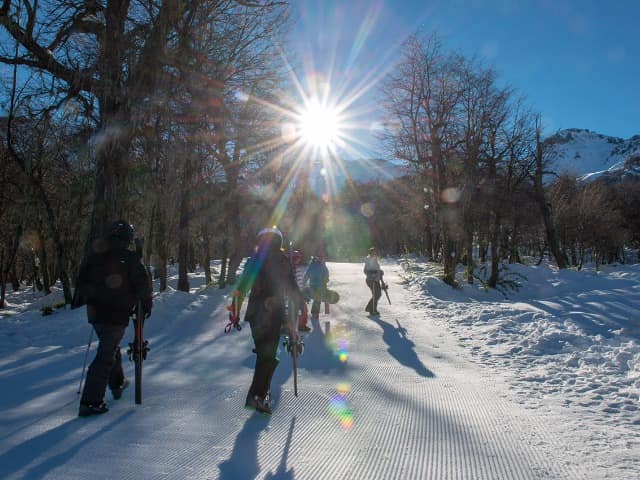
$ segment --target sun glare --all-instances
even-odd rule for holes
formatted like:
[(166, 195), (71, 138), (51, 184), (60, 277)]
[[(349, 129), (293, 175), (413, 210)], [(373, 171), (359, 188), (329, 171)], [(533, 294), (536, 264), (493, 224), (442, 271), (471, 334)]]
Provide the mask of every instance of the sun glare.
[(310, 146), (320, 149), (334, 149), (340, 141), (341, 131), (340, 117), (335, 109), (317, 102), (313, 102), (308, 104), (303, 112), (301, 112), (299, 119), (299, 128), (301, 139)]

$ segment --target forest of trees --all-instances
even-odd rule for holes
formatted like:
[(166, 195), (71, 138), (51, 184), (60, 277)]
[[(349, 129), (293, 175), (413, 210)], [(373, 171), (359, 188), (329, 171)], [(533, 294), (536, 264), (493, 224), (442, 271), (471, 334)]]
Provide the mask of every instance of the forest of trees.
[[(445, 281), (454, 285), (456, 265), (466, 265), (467, 281), (473, 281), (475, 262), (491, 262), (491, 287), (499, 282), (499, 262), (549, 252), (561, 268), (593, 260), (601, 263), (621, 260), (624, 247), (637, 247), (640, 239), (639, 184), (582, 183), (568, 177), (547, 180), (552, 160), (552, 145), (541, 138), (540, 119), (511, 88), (502, 86), (494, 72), (477, 61), (446, 51), (435, 36), (417, 35), (405, 41), (397, 67), (383, 82), (380, 93), (386, 114), (386, 129), (381, 141), (387, 157), (406, 165), (407, 175), (384, 183), (351, 184), (333, 199), (321, 198), (312, 192), (304, 166), (292, 153), (281, 126), (292, 107), (290, 65), (281, 58), (291, 23), (288, 2), (227, 0), (159, 0), (155, 2), (53, 0), (41, 5), (27, 0), (3, 0), (0, 9), (0, 63), (4, 64), (0, 95), (6, 115), (0, 119), (0, 308), (4, 306), (6, 289), (32, 288), (47, 292), (59, 280), (66, 304), (71, 302), (75, 275), (82, 260), (114, 219), (125, 218), (145, 237), (144, 263), (153, 266), (163, 291), (167, 286), (167, 265), (175, 259), (179, 273), (178, 289), (189, 290), (187, 273), (202, 264), (208, 282), (223, 287), (233, 282), (242, 259), (250, 252), (257, 229), (275, 222), (307, 254), (328, 253), (331, 260), (359, 259), (373, 243), (387, 254), (418, 253), (443, 264)], [(215, 279), (209, 260), (223, 260)]]

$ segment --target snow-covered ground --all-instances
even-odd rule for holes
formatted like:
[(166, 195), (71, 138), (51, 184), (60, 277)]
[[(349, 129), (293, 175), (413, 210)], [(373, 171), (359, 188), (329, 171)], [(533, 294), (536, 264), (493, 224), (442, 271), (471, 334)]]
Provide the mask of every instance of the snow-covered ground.
[(435, 278), (437, 266), (407, 259), (405, 280), (414, 292), (414, 304), (425, 310), (433, 321), (447, 328), (475, 361), (508, 381), (510, 395), (525, 407), (545, 412), (562, 424), (559, 434), (595, 473), (600, 466), (614, 478), (638, 478), (640, 472), (640, 264), (605, 266), (598, 272), (587, 269), (580, 272), (572, 270), (559, 271), (548, 266), (508, 265), (505, 277), (517, 283), (516, 289), (506, 289), (504, 294), (495, 291), (485, 292), (479, 282), (454, 291)]
[[(117, 403), (106, 396), (112, 409), (105, 416), (77, 418), (77, 392), (90, 329), (83, 310), (60, 310), (43, 318), (38, 308), (53, 304), (60, 296), (59, 290), (45, 299), (26, 291), (9, 294), (9, 307), (0, 313), (0, 478), (41, 479), (129, 478), (144, 479), (334, 479), (421, 479), (638, 478), (640, 474), (640, 346), (640, 265), (606, 267), (600, 272), (557, 271), (547, 266), (508, 266), (510, 278), (523, 286), (518, 290), (484, 292), (479, 282), (453, 290), (437, 279), (438, 267), (417, 259), (388, 260), (383, 264), (393, 306), (382, 299), (380, 318), (367, 317), (363, 309), (368, 297), (360, 264), (330, 263), (331, 286), (341, 294), (341, 301), (313, 324), (300, 365), (300, 397), (294, 398), (290, 358), (283, 352), (272, 386), (275, 408), (270, 419), (242, 409), (254, 362), (249, 327), (224, 335), (228, 289), (204, 288), (203, 274), (192, 275), (190, 294), (171, 289), (155, 296), (154, 313), (146, 328), (152, 349), (144, 366), (143, 405), (134, 405), (132, 388)], [(132, 376), (132, 364), (125, 360), (125, 371)]]

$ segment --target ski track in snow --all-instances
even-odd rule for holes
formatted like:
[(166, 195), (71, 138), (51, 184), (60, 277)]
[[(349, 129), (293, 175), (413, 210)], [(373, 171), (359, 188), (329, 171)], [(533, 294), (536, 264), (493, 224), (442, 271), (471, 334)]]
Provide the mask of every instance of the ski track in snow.
[[(3, 329), (0, 341), (0, 383), (4, 395), (0, 403), (0, 478), (9, 479), (320, 479), (560, 479), (607, 478), (605, 471), (584, 468), (584, 458), (563, 429), (561, 414), (520, 402), (505, 375), (489, 366), (481, 366), (442, 321), (419, 301), (415, 290), (405, 288), (398, 263), (384, 264), (392, 305), (381, 297), (379, 318), (367, 317), (363, 309), (369, 295), (360, 264), (330, 263), (331, 287), (339, 292), (342, 300), (312, 325), (313, 331), (305, 336), (306, 349), (300, 360), (299, 397), (294, 397), (290, 358), (283, 352), (271, 387), (275, 414), (270, 418), (246, 411), (243, 406), (254, 363), (249, 325), (243, 323), (242, 332), (223, 333), (226, 317), (224, 291), (209, 289), (193, 295), (170, 290), (156, 298), (153, 315), (146, 328), (151, 350), (144, 366), (143, 406), (134, 405), (132, 386), (106, 415), (83, 419), (77, 418), (77, 387), (89, 329), (80, 310), (31, 319), (34, 326), (18, 315), (5, 319), (16, 324)], [(133, 365), (124, 360), (126, 374), (133, 377)], [(131, 327), (123, 340), (123, 352), (132, 334)], [(451, 309), (445, 315), (462, 314)]]

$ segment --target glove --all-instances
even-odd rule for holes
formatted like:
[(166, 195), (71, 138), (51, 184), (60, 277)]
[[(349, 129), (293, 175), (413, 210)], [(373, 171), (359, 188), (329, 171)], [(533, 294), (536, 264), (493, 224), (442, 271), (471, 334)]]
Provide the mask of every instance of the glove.
[(232, 302), (232, 304), (226, 307), (229, 312), (229, 319), (230, 323), (238, 323), (240, 318), (239, 312), (239, 308), (237, 312), (235, 307)]
[(226, 307), (229, 312), (229, 322), (224, 329), (225, 333), (228, 333), (234, 328), (239, 331), (241, 330), (240, 319), (240, 306), (237, 302), (236, 304), (237, 298), (236, 296), (231, 304)]

